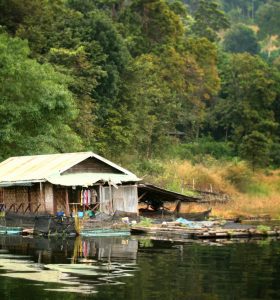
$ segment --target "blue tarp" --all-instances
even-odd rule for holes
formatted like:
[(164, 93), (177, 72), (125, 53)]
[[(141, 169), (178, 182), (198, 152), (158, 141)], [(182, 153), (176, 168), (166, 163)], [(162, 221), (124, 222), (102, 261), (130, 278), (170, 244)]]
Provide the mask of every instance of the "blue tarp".
[(213, 226), (214, 222), (208, 221), (192, 221), (185, 219), (181, 217), (176, 220), (176, 222), (177, 222), (190, 228), (197, 229), (199, 229), (205, 227), (209, 227)]

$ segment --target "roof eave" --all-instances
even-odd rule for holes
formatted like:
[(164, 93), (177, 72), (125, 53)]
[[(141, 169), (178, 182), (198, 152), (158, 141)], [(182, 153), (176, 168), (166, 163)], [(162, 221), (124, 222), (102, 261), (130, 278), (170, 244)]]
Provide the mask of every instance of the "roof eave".
[(30, 184), (31, 186), (34, 183), (46, 182), (46, 180), (45, 179), (41, 179), (39, 180), (28, 180), (12, 181), (4, 181), (0, 182), (0, 187), (4, 187), (17, 186), (26, 186)]

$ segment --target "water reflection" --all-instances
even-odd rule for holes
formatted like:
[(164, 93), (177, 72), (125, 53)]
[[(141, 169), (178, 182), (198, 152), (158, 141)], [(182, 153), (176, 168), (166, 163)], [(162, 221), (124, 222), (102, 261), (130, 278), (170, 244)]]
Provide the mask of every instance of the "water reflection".
[(137, 256), (138, 244), (138, 240), (123, 238), (104, 238), (84, 239), (80, 238), (63, 240), (59, 239), (29, 238), (14, 236), (1, 236), (0, 239), (0, 276), (5, 277), (30, 280), (35, 282), (60, 284), (60, 287), (55, 286), (54, 288), (46, 287), (47, 291), (73, 292), (87, 294), (96, 293), (95, 287), (104, 283), (114, 285), (122, 283), (117, 278), (130, 276), (137, 270), (135, 261)]
[(85, 298), (89, 299), (116, 300), (131, 299), (135, 300), (150, 299), (170, 300), (177, 299), (223, 299), (280, 299), (280, 242), (276, 239), (253, 239), (197, 241), (166, 240), (162, 237), (90, 238), (82, 238), (62, 240), (56, 239), (9, 237), (0, 236), (0, 299), (29, 299), (46, 299), (73, 300)]

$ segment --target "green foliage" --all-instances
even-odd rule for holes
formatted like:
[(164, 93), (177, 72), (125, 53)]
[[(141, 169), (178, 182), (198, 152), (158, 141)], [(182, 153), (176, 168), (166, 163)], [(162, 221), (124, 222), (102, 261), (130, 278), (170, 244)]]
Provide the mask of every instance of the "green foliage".
[(149, 160), (145, 159), (143, 160), (138, 162), (136, 166), (134, 166), (136, 172), (137, 171), (140, 175), (145, 176), (143, 175), (157, 176), (163, 173), (164, 169), (164, 167), (162, 163), (160, 161), (156, 160)]
[(265, 185), (259, 182), (256, 182), (252, 181), (254, 182), (249, 183), (245, 190), (246, 194), (253, 196), (258, 196), (260, 197), (269, 196), (270, 192), (270, 188)]
[(151, 227), (153, 223), (152, 224), (152, 219), (144, 217), (141, 217), (141, 218), (140, 222), (136, 224), (136, 226), (143, 227)]
[[(66, 0), (1, 0), (0, 5), (0, 32), (7, 32), (1, 38), (0, 69), (1, 91), (0, 113), (2, 117), (0, 135), (3, 146), (0, 152), (1, 157), (18, 154), (91, 149), (118, 161), (124, 161), (138, 169), (141, 174), (159, 174), (165, 168), (156, 159), (146, 164), (138, 161), (154, 158), (180, 157), (211, 164), (215, 159), (229, 159), (238, 155), (247, 159), (255, 167), (269, 164), (280, 165), (279, 159), (280, 85), (279, 31), (278, 11), (279, 5), (278, 1), (250, 0), (223, 0), (217, 1), (195, 0), (130, 0)], [(179, 190), (181, 185), (170, 179), (170, 187)], [(243, 24), (230, 26), (229, 19), (237, 20)], [(225, 53), (218, 40), (222, 39), (225, 50), (235, 54)], [(256, 37), (251, 28), (259, 32)], [(262, 47), (259, 54), (258, 44)]]
[[(269, 140), (274, 136), (278, 125), (273, 114), (273, 106), (277, 96), (278, 90), (277, 84), (278, 80), (277, 72), (266, 63), (261, 58), (244, 53), (224, 56), (222, 61), (223, 63), (220, 67), (221, 72), (222, 84), (221, 98), (217, 100), (215, 107), (210, 112), (211, 128), (225, 133), (225, 137), (230, 139), (236, 147), (236, 152), (240, 150), (239, 154), (244, 155), (247, 150), (239, 148), (240, 143), (254, 146), (249, 138), (254, 131), (258, 132), (263, 135), (267, 142), (263, 141), (263, 145), (268, 149)], [(264, 155), (261, 159), (265, 159)]]
[(259, 7), (260, 7), (267, 1), (263, 0), (253, 0), (255, 1), (249, 0), (221, 0), (224, 9), (228, 16), (230, 16), (231, 20), (234, 21), (241, 21), (249, 23), (253, 22), (257, 11)]
[(177, 45), (183, 36), (185, 29), (181, 16), (183, 7), (181, 5), (180, 15), (177, 14), (178, 9), (178, 5), (170, 5), (169, 1), (161, 0), (148, 1), (144, 0), (132, 0), (131, 3), (126, 6), (119, 17), (119, 21), (124, 25), (123, 28), (124, 34), (128, 42), (129, 48), (133, 56), (140, 55), (143, 53), (156, 52), (160, 51), (163, 45)]
[(76, 115), (75, 103), (72, 94), (67, 90), (68, 78), (58, 73), (48, 64), (40, 64), (28, 57), (30, 53), (26, 42), (16, 38), (11, 38), (3, 34), (0, 37), (0, 83), (1, 87), (0, 92), (0, 103), (1, 128), (0, 132), (1, 148), (1, 157), (7, 157), (13, 155), (47, 152), (68, 151), (78, 150), (81, 146), (81, 142), (78, 136), (71, 130), (70, 126)]
[(272, 143), (271, 146), (270, 156), (270, 160), (273, 166), (280, 166), (280, 144), (278, 143)]
[(151, 248), (155, 245), (153, 245), (153, 241), (149, 238), (142, 238), (138, 240), (140, 241), (139, 242), (140, 248)]
[(269, 2), (262, 6), (261, 6), (257, 12), (256, 20), (259, 27), (260, 27), (260, 31), (259, 33), (261, 38), (263, 38), (267, 36), (268, 35), (277, 35), (279, 34), (280, 26), (280, 21), (279, 17), (280, 11), (280, 3), (277, 1), (269, 1)]
[(233, 151), (232, 151), (230, 143), (226, 142), (218, 142), (214, 140), (210, 137), (206, 138), (200, 138), (199, 140), (189, 143), (180, 144), (178, 147), (178, 155), (179, 155), (181, 159), (185, 159), (192, 160), (197, 156), (202, 155), (200, 156), (210, 155), (215, 158), (217, 159), (221, 159), (223, 158), (228, 159), (233, 157)]
[(240, 53), (247, 52), (251, 54), (257, 54), (259, 51), (259, 46), (258, 44), (256, 35), (253, 30), (246, 26), (242, 24), (238, 24), (230, 29), (226, 34), (223, 43), (224, 47), (226, 51), (236, 53)]
[(219, 6), (216, 1), (210, 0), (200, 0), (194, 2), (198, 2), (197, 3), (193, 13), (195, 21), (192, 27), (192, 31), (197, 35), (201, 37), (205, 37), (211, 41), (214, 41), (218, 39), (218, 32), (223, 29), (227, 29), (229, 26), (229, 22), (226, 16)]
[(271, 228), (271, 227), (264, 225), (258, 225), (257, 228), (258, 231), (260, 231), (265, 234), (272, 229)]
[(253, 170), (257, 167), (262, 167), (268, 165), (269, 161), (270, 144), (270, 140), (263, 134), (257, 131), (251, 131), (253, 132), (248, 135), (244, 136), (240, 147), (240, 151), (241, 155), (251, 163)]
[(246, 192), (249, 185), (253, 184), (252, 177), (252, 173), (248, 166), (242, 162), (235, 162), (225, 170), (225, 178), (232, 184), (241, 192)]

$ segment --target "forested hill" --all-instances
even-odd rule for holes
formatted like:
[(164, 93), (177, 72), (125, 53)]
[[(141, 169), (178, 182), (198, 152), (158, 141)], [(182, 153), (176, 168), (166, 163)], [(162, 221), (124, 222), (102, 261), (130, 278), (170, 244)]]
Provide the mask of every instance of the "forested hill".
[(114, 159), (125, 158), (147, 158), (166, 155), (177, 145), (181, 156), (187, 155), (189, 145), (208, 143), (213, 156), (238, 156), (249, 160), (254, 166), (271, 164), (277, 167), (280, 163), (280, 44), (279, 40), (280, 24), (280, 2), (271, 0), (227, 0), (221, 1), (201, 0), (0, 0), (0, 159), (13, 155), (77, 151), (90, 149)]

